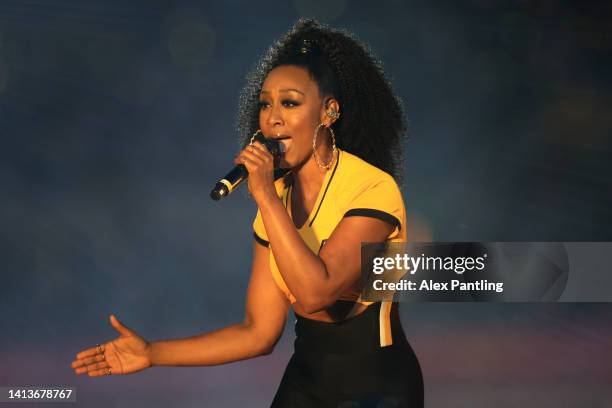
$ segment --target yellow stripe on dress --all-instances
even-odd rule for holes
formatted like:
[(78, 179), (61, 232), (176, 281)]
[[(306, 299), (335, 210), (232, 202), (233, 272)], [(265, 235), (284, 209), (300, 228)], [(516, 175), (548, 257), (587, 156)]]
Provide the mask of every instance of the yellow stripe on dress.
[(381, 304), (379, 317), (380, 339), (380, 346), (384, 347), (392, 345), (393, 341), (391, 331), (390, 315), (392, 303), (392, 301), (382, 301)]

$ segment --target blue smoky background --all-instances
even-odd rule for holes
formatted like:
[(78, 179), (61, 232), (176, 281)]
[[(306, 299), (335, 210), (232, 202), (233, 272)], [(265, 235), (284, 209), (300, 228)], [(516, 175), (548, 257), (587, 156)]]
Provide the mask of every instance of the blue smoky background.
[[(374, 49), (405, 106), (409, 122), (403, 190), (408, 213), (408, 237), (414, 241), (612, 241), (612, 34), (612, 3), (606, 2), (469, 0), (464, 2), (411, 0), (239, 1), (0, 0), (0, 386), (68, 385), (77, 387), (77, 407), (169, 406), (268, 407), (291, 352), (293, 318), (273, 355), (219, 367), (155, 368), (135, 375), (93, 379), (74, 375), (69, 365), (77, 351), (117, 336), (107, 320), (110, 313), (149, 340), (191, 336), (242, 320), (253, 240), (251, 225), (256, 208), (244, 191), (217, 203), (207, 196), (215, 181), (229, 169), (240, 144), (234, 127), (239, 93), (252, 66), (272, 42), (290, 28), (299, 17), (315, 17), (334, 26), (351, 30)], [(478, 304), (422, 303), (401, 305), (403, 326), (423, 368), (427, 407), (605, 407), (612, 402), (612, 305), (608, 303)], [(610, 272), (610, 263), (601, 266), (601, 274)]]

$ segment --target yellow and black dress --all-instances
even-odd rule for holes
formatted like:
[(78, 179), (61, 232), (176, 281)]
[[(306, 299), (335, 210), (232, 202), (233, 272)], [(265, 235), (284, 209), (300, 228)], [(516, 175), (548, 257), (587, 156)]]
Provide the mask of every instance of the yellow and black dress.
[[(400, 323), (397, 304), (389, 301), (372, 303), (361, 299), (361, 289), (358, 282), (341, 296), (339, 301), (355, 305), (341, 322), (329, 323), (312, 320), (297, 315), (296, 326), (295, 352), (288, 365), (272, 405), (276, 407), (336, 407), (344, 403), (357, 407), (379, 406), (385, 403), (400, 407), (421, 407), (423, 403), (423, 387), (420, 367), (417, 359), (405, 337)], [(326, 175), (312, 211), (305, 223), (297, 231), (313, 253), (318, 253), (343, 217), (356, 216), (376, 217), (396, 227), (387, 238), (388, 242), (405, 241), (406, 214), (401, 193), (395, 181), (390, 175), (348, 152), (340, 150), (335, 165)], [(270, 269), (276, 283), (292, 303), (297, 301), (286, 286), (270, 249)], [(291, 217), (291, 184), (285, 179), (276, 180), (277, 192)], [(253, 224), (255, 240), (262, 245), (270, 246), (260, 212), (258, 212)], [(361, 303), (369, 306), (357, 315), (352, 314)]]

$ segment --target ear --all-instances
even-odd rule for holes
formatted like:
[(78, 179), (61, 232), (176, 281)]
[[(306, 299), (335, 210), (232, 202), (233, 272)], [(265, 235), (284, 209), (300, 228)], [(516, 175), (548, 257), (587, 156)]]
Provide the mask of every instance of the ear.
[(340, 106), (337, 100), (332, 97), (328, 97), (330, 98), (326, 98), (323, 106), (323, 110), (321, 114), (321, 121), (326, 127), (330, 127), (333, 123), (339, 119), (340, 115)]

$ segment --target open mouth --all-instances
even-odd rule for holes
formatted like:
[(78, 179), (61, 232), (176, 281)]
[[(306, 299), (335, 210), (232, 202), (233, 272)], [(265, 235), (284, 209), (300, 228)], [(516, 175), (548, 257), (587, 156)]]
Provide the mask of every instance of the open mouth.
[(283, 152), (286, 153), (290, 145), (289, 139), (291, 139), (291, 137), (286, 135), (278, 135), (280, 136), (273, 138), (276, 140), (280, 142), (283, 146)]

